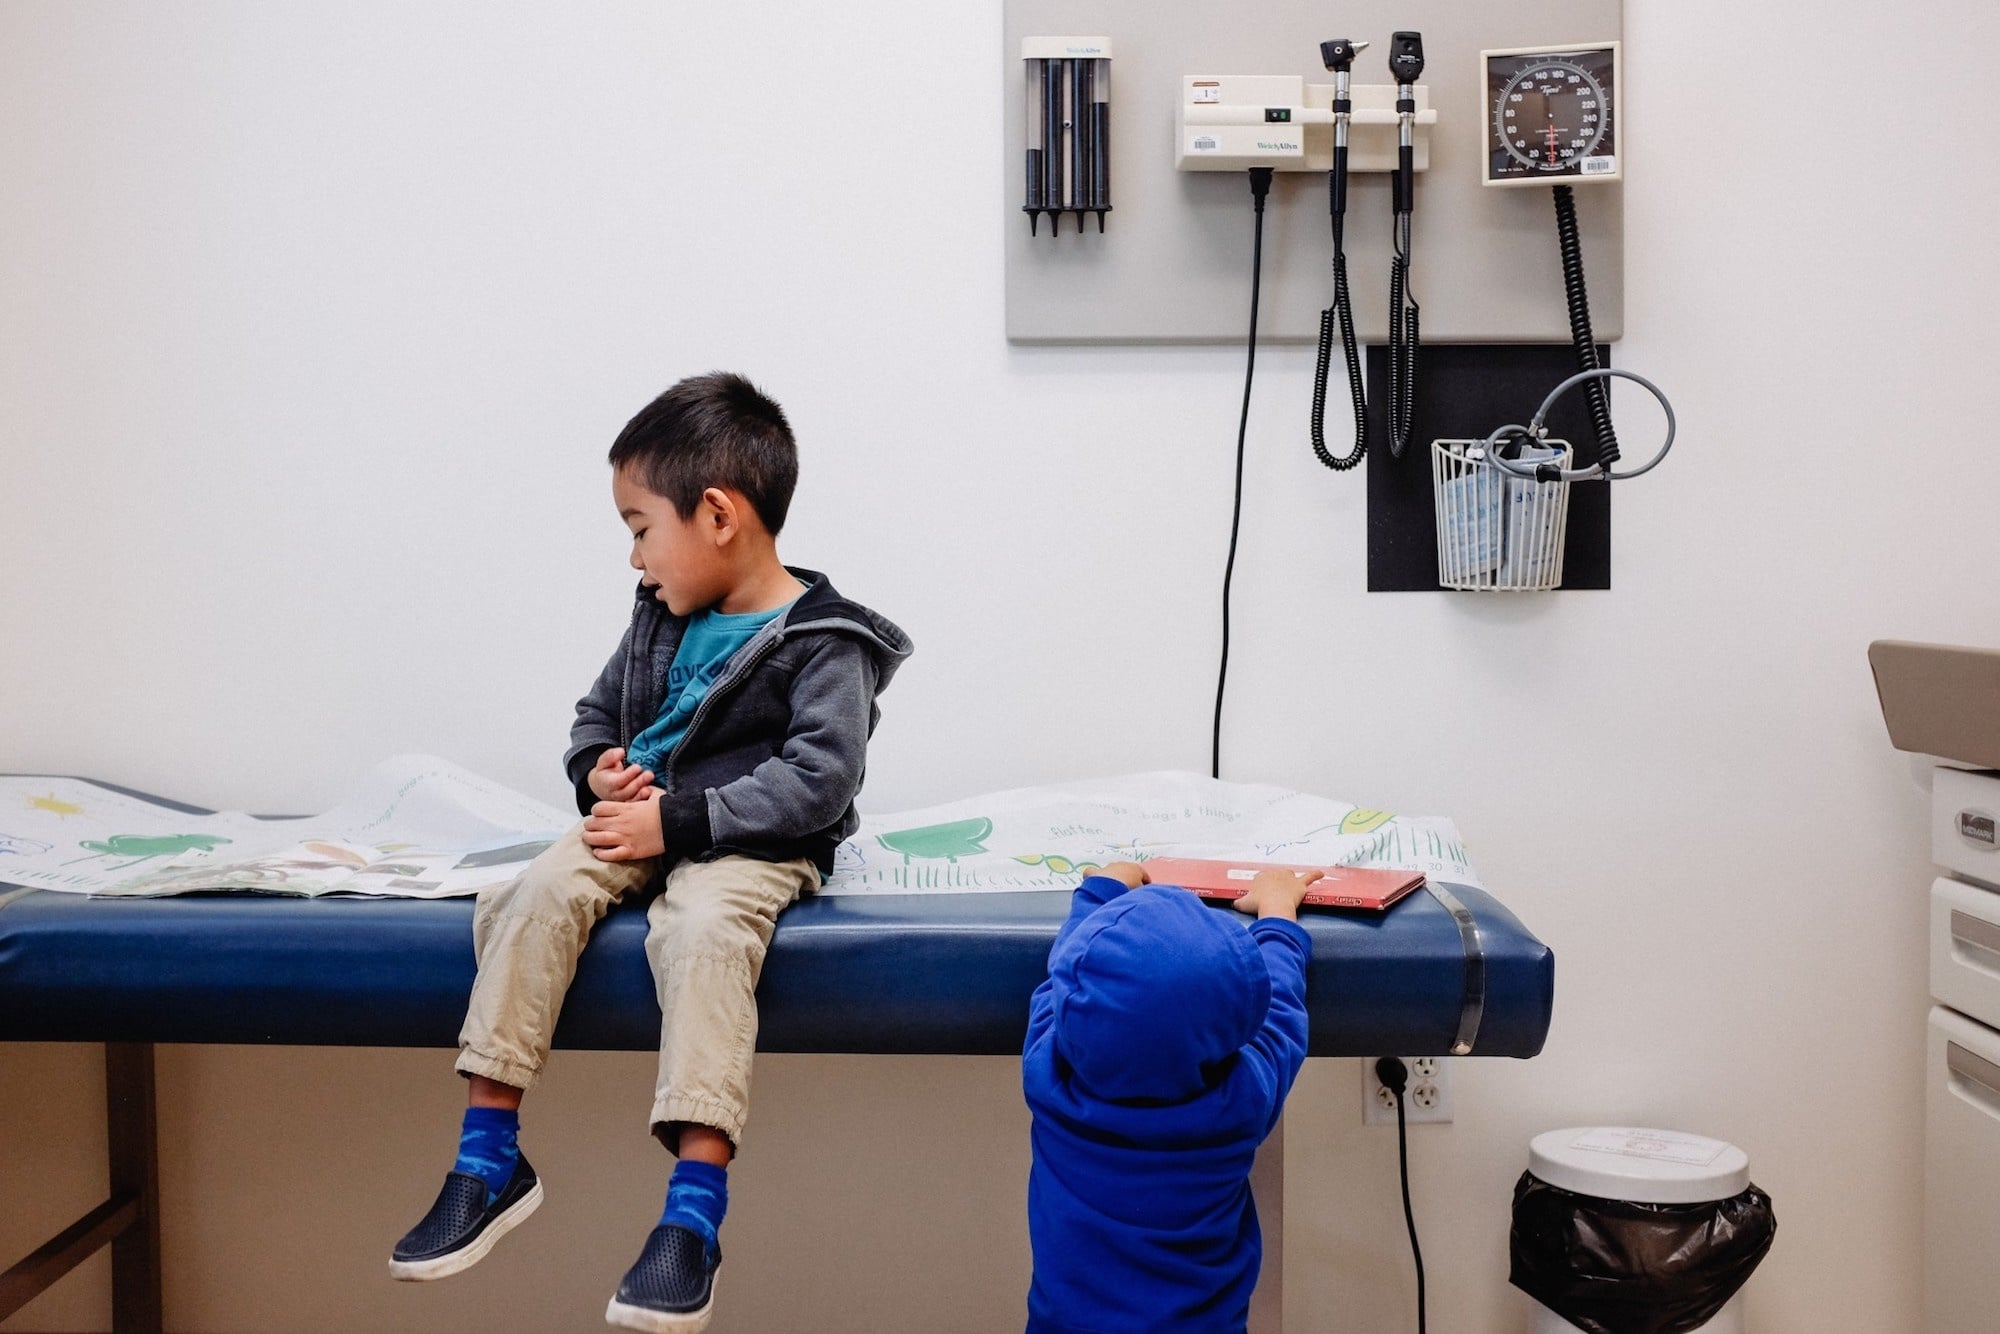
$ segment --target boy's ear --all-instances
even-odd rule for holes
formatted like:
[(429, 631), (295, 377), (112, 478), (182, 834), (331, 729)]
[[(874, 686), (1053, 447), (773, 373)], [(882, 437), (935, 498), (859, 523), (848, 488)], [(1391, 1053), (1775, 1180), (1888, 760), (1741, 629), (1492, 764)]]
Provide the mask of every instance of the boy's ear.
[(741, 525), (741, 516), (736, 498), (721, 488), (709, 487), (702, 493), (702, 509), (711, 533), (717, 538), (727, 540)]

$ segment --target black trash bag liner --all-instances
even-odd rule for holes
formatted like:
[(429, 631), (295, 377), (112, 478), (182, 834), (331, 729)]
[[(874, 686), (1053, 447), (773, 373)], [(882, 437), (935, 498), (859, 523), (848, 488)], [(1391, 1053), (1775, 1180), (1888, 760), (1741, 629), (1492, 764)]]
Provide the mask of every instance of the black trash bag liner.
[(1769, 1196), (1754, 1186), (1725, 1200), (1688, 1204), (1655, 1204), (1609, 1200), (1563, 1190), (1524, 1172), (1515, 1187), (1511, 1240), (1510, 1282), (1588, 1334), (1685, 1334), (1711, 1320), (1746, 1281), (1773, 1244), (1776, 1224)]

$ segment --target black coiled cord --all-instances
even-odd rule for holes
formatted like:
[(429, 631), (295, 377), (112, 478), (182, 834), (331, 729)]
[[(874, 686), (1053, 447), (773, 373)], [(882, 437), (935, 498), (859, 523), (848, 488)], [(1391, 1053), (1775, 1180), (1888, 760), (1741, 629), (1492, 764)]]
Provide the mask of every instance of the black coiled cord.
[[(1366, 454), (1368, 429), (1365, 390), (1353, 320), (1343, 244), (1343, 218), (1336, 213), (1332, 221), (1335, 303), (1322, 311), (1311, 412), (1311, 439), (1314, 452), (1320, 462), (1334, 471), (1347, 471), (1358, 465)], [(1355, 420), (1355, 444), (1345, 456), (1334, 457), (1325, 445), (1324, 418), (1332, 340), (1336, 317), (1345, 358)]]
[(1418, 341), (1418, 304), (1409, 296), (1410, 240), (1411, 218), (1407, 212), (1396, 215), (1396, 230), (1391, 273), (1388, 360), (1390, 402), (1388, 412), (1391, 457), (1400, 461), (1407, 449), (1412, 429)]
[[(1559, 183), (1553, 190), (1570, 327), (1580, 373), (1601, 369), (1592, 329), (1572, 187)], [(1601, 378), (1590, 381), (1587, 387), (1590, 414), (1598, 450), (1598, 461), (1607, 469), (1621, 457), (1611, 418), (1607, 381)]]

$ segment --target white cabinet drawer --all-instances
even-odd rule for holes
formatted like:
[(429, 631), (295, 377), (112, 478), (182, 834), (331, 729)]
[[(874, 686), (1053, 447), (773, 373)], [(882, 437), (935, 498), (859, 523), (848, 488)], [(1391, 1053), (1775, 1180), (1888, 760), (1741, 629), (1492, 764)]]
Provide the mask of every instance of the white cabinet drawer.
[(2000, 886), (2000, 772), (1963, 770), (1940, 766), (1933, 773), (1932, 857), (1938, 864), (1991, 885)]
[(2000, 1237), (2000, 1034), (1943, 1009), (1932, 1009), (1927, 1054), (1925, 1177), (1925, 1218), (1926, 1330), (1934, 1334), (1982, 1334), (1995, 1328), (1994, 1311), (2000, 1308), (2000, 1267), (1993, 1263), (1994, 1238)]
[(2000, 1028), (2000, 891), (1942, 877), (1933, 882), (1930, 915), (1930, 991), (1936, 1001), (1989, 1026)]

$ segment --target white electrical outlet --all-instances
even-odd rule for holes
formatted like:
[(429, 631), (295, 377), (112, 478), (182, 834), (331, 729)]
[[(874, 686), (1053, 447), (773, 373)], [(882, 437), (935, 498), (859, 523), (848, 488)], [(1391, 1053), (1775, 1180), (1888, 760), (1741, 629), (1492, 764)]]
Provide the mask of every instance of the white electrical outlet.
[[(1450, 1059), (1436, 1056), (1401, 1057), (1409, 1073), (1404, 1095), (1404, 1119), (1407, 1124), (1451, 1122), (1454, 1118)], [(1362, 1060), (1364, 1124), (1373, 1125), (1394, 1125), (1397, 1119), (1395, 1094), (1376, 1077), (1374, 1057)]]

